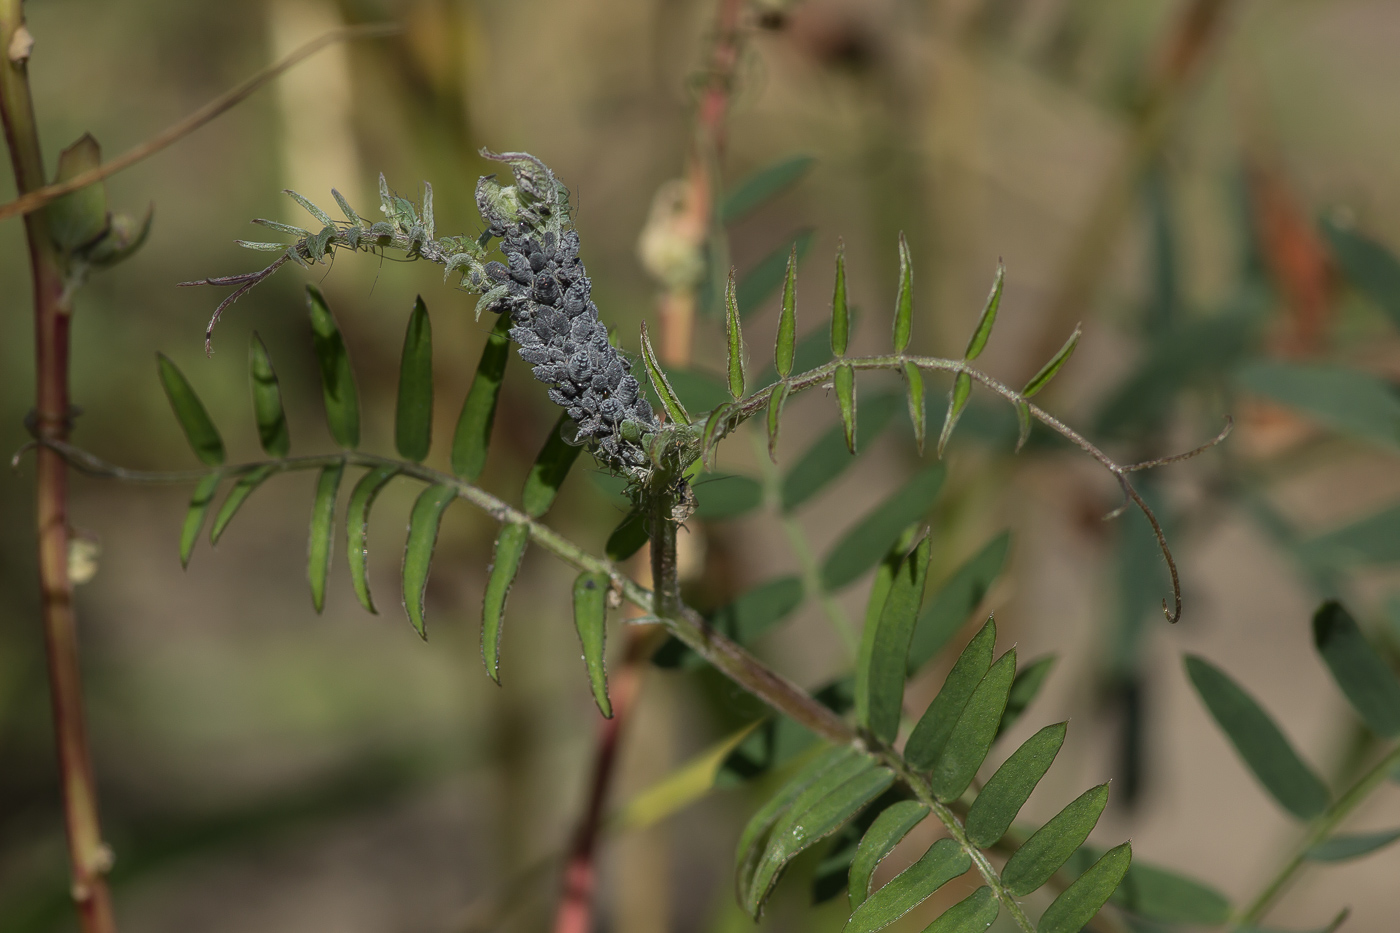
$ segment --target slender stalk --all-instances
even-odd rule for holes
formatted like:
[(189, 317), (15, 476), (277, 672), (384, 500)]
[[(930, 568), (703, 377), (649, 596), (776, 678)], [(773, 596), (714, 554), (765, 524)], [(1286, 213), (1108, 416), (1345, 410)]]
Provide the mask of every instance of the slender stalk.
[[(67, 466), (60, 452), (45, 446), (38, 449), (36, 467), (37, 547), (41, 594), (41, 615), (45, 638), (51, 702), (60, 772), (74, 896), (84, 933), (113, 933), (115, 925), (105, 874), (112, 856), (102, 839), (92, 766), (84, 719), (76, 627), (68, 568)], [(59, 256), (49, 236), (45, 214), (33, 213), (24, 218), (30, 260), (35, 320), (37, 392), (32, 426), (37, 439), (64, 442), (69, 434), (70, 407), (68, 378), (70, 314)], [(18, 190), (23, 194), (43, 187), (45, 176), (27, 73), (28, 41), (21, 0), (0, 0), (0, 50), (6, 57), (0, 64), (0, 109)]]
[(1397, 745), (1364, 774), (1313, 823), (1295, 852), (1243, 911), (1235, 921), (1235, 927), (1251, 927), (1258, 923), (1303, 866), (1309, 849), (1325, 839), (1400, 765), (1400, 745)]

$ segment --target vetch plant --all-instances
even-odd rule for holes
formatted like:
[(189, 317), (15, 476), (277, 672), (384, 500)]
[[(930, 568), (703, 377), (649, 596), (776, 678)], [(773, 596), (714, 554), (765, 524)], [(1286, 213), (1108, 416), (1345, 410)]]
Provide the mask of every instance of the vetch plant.
[[(725, 400), (691, 414), (641, 329), (641, 367), (661, 406), (654, 412), (627, 357), (617, 349), (590, 295), (567, 191), (543, 162), (525, 153), (483, 154), (512, 170), (513, 185), (483, 177), (475, 198), (486, 227), (480, 236), (437, 236), (430, 186), (418, 204), (396, 196), (381, 179), (381, 221), (366, 220), (335, 194), (346, 219), (338, 221), (297, 193), (288, 192), (322, 225), (318, 232), (262, 220), (294, 242), (242, 244), (280, 255), (262, 271), (195, 282), (236, 288), (217, 308), (208, 332), (231, 303), (288, 262), (308, 267), (347, 251), (395, 251), (438, 264), (480, 297), (475, 310), (498, 315), (452, 437), (451, 474), (422, 465), (432, 443), (432, 321), (421, 298), (408, 315), (397, 397), (394, 457), (361, 449), (357, 385), (337, 322), (318, 289), (306, 288), (327, 421), (340, 452), (293, 456), (275, 367), (256, 337), (250, 352), (255, 421), (267, 460), (228, 465), (220, 435), (186, 377), (162, 356), (158, 373), (178, 420), (205, 469), (185, 474), (126, 471), (52, 437), (39, 442), (88, 472), (136, 481), (196, 483), (179, 544), (185, 562), (207, 523), (214, 542), (261, 484), (282, 471), (318, 470), (310, 527), (308, 575), (314, 606), (322, 609), (332, 554), (343, 547), (357, 598), (375, 612), (366, 576), (366, 531), (376, 496), (395, 479), (419, 483), (403, 557), (402, 596), (412, 626), (426, 638), (424, 595), (441, 517), (462, 498), (501, 523), (484, 595), (481, 646), (487, 673), (498, 682), (508, 591), (532, 542), (576, 571), (572, 612), (594, 698), (604, 717), (611, 714), (604, 654), (606, 612), (627, 600), (674, 639), (659, 652), (675, 664), (707, 663), (772, 709), (774, 717), (737, 737), (722, 766), (741, 779), (780, 771), (786, 778), (737, 839), (735, 892), (742, 909), (757, 919), (792, 860), (818, 845), (826, 852), (813, 886), (818, 900), (846, 892), (850, 910), (845, 930), (870, 933), (895, 923), (954, 879), (974, 871), (979, 886), (927, 927), (937, 933), (985, 931), (1001, 916), (1026, 933), (1220, 926), (1251, 930), (1306, 861), (1359, 857), (1400, 838), (1400, 832), (1337, 836), (1341, 823), (1400, 763), (1400, 681), (1339, 604), (1327, 603), (1313, 622), (1318, 651), (1366, 725), (1389, 744), (1357, 782), (1334, 798), (1263, 710), (1223, 672), (1201, 657), (1186, 660), (1190, 680), (1260, 783), (1290, 812), (1309, 824), (1305, 844), (1253, 901), (1238, 911), (1205, 883), (1135, 860), (1126, 841), (1103, 852), (1086, 843), (1108, 801), (1108, 785), (1092, 786), (1039, 827), (1016, 819), (1063, 746), (1066, 723), (1047, 724), (991, 769), (984, 767), (999, 737), (1026, 711), (1053, 665), (1053, 657), (1021, 663), (1013, 646), (998, 653), (996, 620), (987, 619), (960, 653), (933, 701), (915, 716), (905, 708), (905, 685), (951, 641), (1002, 568), (1007, 538), (995, 539), (933, 594), (926, 593), (932, 544), (921, 522), (943, 483), (943, 466), (929, 465), (855, 525), (807, 581), (770, 580), (707, 618), (681, 600), (676, 551), (678, 529), (706, 506), (703, 479), (724, 442), (755, 418), (773, 460), (787, 401), (807, 389), (827, 388), (835, 395), (840, 423), (785, 475), (777, 497), (788, 511), (846, 469), (871, 423), (888, 421), (897, 402), (875, 395), (859, 419), (857, 373), (887, 369), (900, 377), (917, 445), (927, 437), (924, 377), (943, 372), (953, 377), (936, 449), (941, 456), (977, 384), (1014, 406), (1023, 445), (1037, 422), (1086, 453), (1114, 475), (1129, 506), (1146, 516), (1171, 574), (1172, 593), (1162, 608), (1170, 622), (1181, 616), (1181, 585), (1162, 527), (1132, 481), (1133, 473), (1200, 455), (1230, 431), (1185, 454), (1123, 465), (1031, 400), (1070, 361), (1079, 331), (1018, 391), (973, 366), (992, 336), (1005, 274), (999, 267), (981, 317), (960, 359), (912, 355), (914, 272), (903, 237), (891, 354), (852, 357), (844, 256), (837, 253), (829, 337), (822, 347), (797, 339), (796, 246), (788, 257), (769, 384), (751, 390), (740, 302), (732, 275), (725, 296)], [(810, 695), (753, 656), (746, 645), (808, 595), (829, 596), (874, 569), (852, 673)], [(561, 410), (513, 504), (475, 485), (485, 463), (510, 341)], [(541, 522), (583, 449), (626, 484), (633, 509), (610, 536), (604, 555), (592, 554)], [(917, 825), (936, 821), (943, 837), (878, 889), (872, 884), (878, 866)], [(622, 562), (649, 542), (652, 587), (634, 580)], [(339, 538), (335, 534), (337, 493), (349, 470), (359, 469)]]

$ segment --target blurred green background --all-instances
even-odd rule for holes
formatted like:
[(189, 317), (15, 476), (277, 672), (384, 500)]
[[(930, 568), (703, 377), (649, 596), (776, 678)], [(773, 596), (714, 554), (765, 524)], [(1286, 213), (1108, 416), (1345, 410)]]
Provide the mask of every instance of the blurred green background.
[[(1062, 660), (1021, 731), (1073, 717), (1069, 749), (1030, 806), (1046, 817), (1087, 784), (1115, 777), (1115, 801), (1094, 839), (1132, 838), (1138, 857), (1185, 869), (1242, 898), (1267, 877), (1294, 830), (1255, 787), (1184, 683), (1180, 652), (1204, 652), (1248, 685), (1329, 777), (1349, 774), (1367, 748), (1310, 646), (1306, 619), (1322, 595), (1342, 595), (1393, 653), (1400, 644), (1400, 470), (1400, 267), (1383, 245), (1400, 246), (1400, 7), (1378, 0), (757, 0), (745, 7), (724, 151), (714, 167), (722, 192), (774, 162), (810, 155), (810, 166), (776, 197), (711, 235), (693, 365), (717, 373), (723, 364), (712, 282), (729, 258), (744, 275), (796, 238), (809, 244), (798, 281), (800, 329), (825, 326), (838, 237), (861, 316), (854, 351), (885, 349), (902, 230), (917, 268), (916, 350), (960, 353), (1000, 257), (1009, 269), (999, 325), (982, 363), (1018, 385), (1083, 321), (1085, 339), (1045, 403), (1127, 462), (1191, 448), (1236, 418), (1225, 447), (1144, 481), (1174, 540), (1187, 596), (1182, 624), (1168, 629), (1157, 611), (1166, 575), (1142, 520), (1099, 521), (1117, 502), (1114, 482), (1085, 457), (1041, 441), (1015, 458), (1012, 413), (978, 402), (948, 449), (949, 481), (932, 515), (938, 580), (1005, 528), (1013, 534), (1009, 566), (984, 602), (1025, 658), (1053, 650)], [(398, 567), (411, 488), (390, 488), (370, 529), (371, 569), (382, 615), (359, 609), (338, 556), (325, 614), (314, 614), (303, 578), (310, 475), (272, 481), (249, 502), (214, 552), (204, 543), (182, 573), (176, 543), (189, 490), (74, 479), (72, 521), (101, 545), (97, 574), (78, 593), (90, 727), (122, 928), (161, 931), (448, 931), (545, 929), (558, 885), (554, 867), (583, 801), (597, 721), (567, 610), (571, 573), (532, 552), (510, 598), (500, 689), (483, 676), (477, 646), (481, 591), (496, 526), (463, 504), (447, 516), (428, 593), (429, 643), (416, 639), (398, 607)], [(265, 239), (248, 218), (303, 222), (285, 186), (328, 206), (333, 185), (366, 217), (374, 213), (378, 171), (405, 196), (432, 181), (439, 233), (476, 234), (477, 147), (534, 152), (571, 188), (595, 299), (628, 350), (660, 295), (638, 252), (655, 196), (683, 172), (694, 131), (693, 101), (714, 37), (715, 3), (690, 0), (279, 0), (240, 4), (31, 0), (32, 73), (46, 159), (88, 130), (115, 156), (323, 30), (347, 23), (399, 21), (402, 35), (325, 50), (208, 127), (107, 182), (116, 209), (156, 208), (151, 238), (133, 260), (96, 276), (77, 298), (72, 361), (78, 444), (127, 467), (176, 469), (194, 466), (155, 377), (155, 351), (176, 359), (206, 402), (236, 460), (257, 457), (245, 349), (256, 330), (279, 369), (296, 453), (328, 450), (301, 285), (319, 282), (344, 329), (364, 402), (366, 447), (389, 452), (401, 330), (418, 293), (435, 315), (438, 467), (489, 325), (432, 267), (343, 254), (333, 268), (287, 269), (230, 308), (205, 359), (202, 329), (222, 294), (174, 283), (257, 268), (233, 238)], [(36, 601), (31, 461), (25, 458), (0, 488), (0, 930), (73, 930)], [(731, 905), (729, 856), (756, 794), (731, 787), (644, 831), (612, 834), (603, 845), (600, 928), (627, 933), (750, 929)], [(649, 669), (612, 798), (619, 805), (754, 714), (710, 677)], [(689, 595), (707, 609), (798, 564), (781, 527), (757, 513), (691, 525)], [(27, 263), (20, 223), (0, 223), (0, 450), (20, 448), (34, 383)], [(882, 434), (854, 468), (791, 518), (817, 555), (918, 465), (906, 423)], [(1353, 904), (1352, 930), (1388, 929), (1400, 851), (1344, 867), (1312, 869), (1279, 911), (1306, 928)], [(525, 368), (512, 359), (484, 486), (511, 499), (556, 414)], [(810, 602), (756, 647), (803, 685), (823, 684), (850, 663), (840, 640)], [(597, 551), (623, 509), (583, 460), (550, 521)], [(780, 450), (787, 466), (836, 418), (832, 401), (812, 392), (794, 402)], [(806, 884), (786, 883), (764, 929), (839, 929), (840, 903), (808, 914)], [(753, 370), (763, 364), (775, 313), (771, 297), (746, 320)], [(722, 453), (723, 469), (761, 476), (753, 447), (739, 436)], [(1357, 829), (1394, 825), (1400, 808), (1393, 791), (1356, 817)], [(911, 692), (911, 707), (942, 683), (937, 672)], [(941, 414), (944, 385), (930, 385), (929, 408)], [(858, 586), (838, 597), (859, 618)]]

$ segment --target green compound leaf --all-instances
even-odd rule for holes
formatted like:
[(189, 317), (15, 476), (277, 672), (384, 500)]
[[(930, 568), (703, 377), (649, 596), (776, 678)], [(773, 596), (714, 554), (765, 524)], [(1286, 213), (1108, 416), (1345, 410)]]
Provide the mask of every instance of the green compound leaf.
[(857, 452), (857, 424), (856, 385), (853, 367), (847, 364), (841, 364), (836, 368), (833, 378), (841, 419), (844, 438), (848, 452), (853, 455)]
[(732, 223), (762, 205), (799, 181), (809, 170), (816, 161), (814, 156), (804, 154), (787, 158), (760, 169), (740, 182), (721, 202), (719, 213), (720, 221), (725, 224)]
[(823, 777), (837, 767), (862, 757), (859, 752), (849, 747), (827, 749), (803, 767), (785, 784), (753, 816), (742, 831), (736, 850), (736, 895), (740, 904), (745, 906), (749, 902), (755, 875), (774, 828), (800, 797)]
[(917, 451), (922, 457), (925, 441), (927, 417), (923, 375), (920, 369), (911, 362), (905, 362), (904, 368), (909, 414), (914, 433)]
[(641, 347), (645, 368), (651, 384), (663, 407), (667, 418), (676, 424), (689, 424), (692, 419), (680, 401), (661, 367), (650, 340), (645, 322), (641, 326)]
[(797, 251), (794, 243), (788, 261), (784, 281), (781, 307), (774, 353), (775, 368), (780, 378), (786, 379), (792, 371), (796, 347), (795, 294), (795, 280), (797, 264)]
[(527, 477), (522, 492), (522, 510), (532, 518), (540, 518), (550, 508), (570, 470), (583, 448), (565, 442), (562, 432), (567, 422), (567, 414), (562, 414), (551, 430)]
[(839, 358), (845, 355), (849, 343), (850, 319), (847, 297), (846, 280), (844, 260), (844, 243), (838, 240), (835, 281), (833, 296), (830, 338), (831, 351)]
[(403, 458), (420, 463), (430, 450), (433, 406), (433, 374), (431, 321), (424, 302), (419, 295), (409, 318), (402, 352), (397, 399), (395, 434), (396, 449)]
[[(891, 393), (867, 398), (857, 430), (853, 394), (851, 400), (851, 421), (847, 424), (833, 426), (808, 448), (784, 477), (781, 488), (781, 506), (784, 512), (791, 512), (811, 498), (844, 473), (855, 461), (852, 456), (847, 432), (858, 432), (854, 449), (858, 451), (872, 442), (883, 431), (899, 408), (900, 397)], [(846, 366), (837, 369), (838, 395), (843, 371), (850, 372)], [(854, 381), (850, 386), (854, 393)]]
[(969, 641), (952, 668), (939, 692), (931, 702), (909, 737), (904, 752), (905, 760), (916, 770), (927, 771), (936, 764), (965, 707), (992, 664), (996, 635), (995, 621), (990, 617), (980, 631)]
[(360, 436), (360, 421), (358, 399), (354, 375), (342, 335), (322, 294), (317, 287), (308, 283), (306, 290), (313, 335), (313, 344), (318, 363), (328, 426), (336, 443), (347, 450), (358, 447)]
[(1045, 911), (1037, 926), (1037, 933), (1078, 933), (1098, 912), (1113, 894), (1131, 865), (1131, 844), (1126, 842), (1109, 851), (1058, 896)]
[(1400, 735), (1400, 680), (1364, 636), (1352, 617), (1340, 603), (1330, 600), (1319, 608), (1313, 618), (1314, 643), (1337, 683), (1357, 713), (1371, 730), (1383, 738), (1393, 738)]
[(522, 523), (509, 523), (504, 525), (496, 541), (493, 563), (489, 570), (483, 605), (482, 654), (488, 674), (499, 685), (500, 642), (506, 601), (530, 537), (529, 526)]
[[(456, 496), (455, 489), (445, 485), (434, 485), (423, 490), (417, 498), (411, 511), (402, 570), (402, 590), (404, 605), (414, 629), (426, 640), (425, 614), (425, 592), (432, 559), (443, 515)], [(368, 476), (361, 484), (368, 481)]]
[(1010, 543), (1010, 532), (1003, 532), (989, 542), (977, 553), (960, 566), (937, 591), (921, 614), (910, 651), (909, 672), (911, 676), (939, 652), (981, 605), (992, 585), (1003, 570)]
[(222, 439), (199, 398), (176, 365), (163, 354), (157, 353), (160, 379), (175, 415), (182, 428), (193, 451), (200, 460), (210, 466), (219, 466), (225, 461), (225, 450)]
[(861, 839), (850, 865), (848, 877), (848, 892), (852, 910), (856, 909), (868, 898), (874, 873), (880, 863), (906, 835), (928, 815), (930, 808), (914, 800), (905, 800), (896, 803), (883, 810)]
[(1066, 731), (1066, 723), (1060, 723), (1045, 727), (1023, 743), (996, 771), (977, 796), (967, 814), (966, 829), (969, 839), (980, 848), (988, 848), (1000, 841), (1040, 780), (1048, 770), (1062, 746)]
[[(1002, 879), (1008, 890), (1016, 896), (1025, 896), (1038, 889), (1068, 860), (1085, 841), (1099, 819), (1108, 799), (1108, 784), (1102, 784), (1083, 793), (1031, 836), (1008, 860), (1002, 872)], [(1113, 892), (1111, 887), (1104, 895), (1103, 901)], [(1115, 888), (1122, 873), (1113, 880)]]
[(727, 375), (728, 389), (732, 398), (737, 400), (744, 396), (745, 388), (744, 344), (735, 286), (735, 271), (731, 269), (727, 284), (725, 295), (726, 317)]
[(986, 933), (998, 916), (1000, 906), (995, 894), (990, 888), (983, 886), (946, 911), (925, 929), (924, 933)]
[(1400, 829), (1368, 833), (1339, 835), (1324, 840), (1310, 847), (1304, 856), (1309, 860), (1323, 862), (1338, 862), (1357, 858), (1378, 850), (1400, 839)]
[(210, 535), (211, 544), (216, 544), (234, 516), (248, 498), (263, 482), (278, 470), (274, 464), (263, 464), (238, 477), (215, 516)]
[(647, 515), (644, 509), (634, 508), (619, 524), (610, 535), (605, 546), (605, 554), (612, 561), (618, 562), (628, 559), (640, 549), (649, 539), (649, 532), (647, 524)]
[(322, 468), (319, 475), (311, 514), (308, 550), (308, 581), (311, 586), (314, 610), (320, 615), (324, 607), (326, 584), (332, 556), (331, 541), (334, 529), (334, 518), (337, 495), (346, 464), (342, 461)]
[(270, 457), (283, 458), (288, 455), (290, 445), (289, 432), (278, 381), (265, 346), (256, 331), (250, 344), (250, 369), (255, 418), (262, 448)]
[(794, 251), (800, 264), (811, 245), (815, 234), (813, 228), (803, 228), (760, 260), (739, 280), (737, 288), (737, 301), (741, 315), (746, 317), (757, 311), (783, 284), (789, 259)]
[(894, 350), (896, 354), (903, 353), (907, 347), (911, 336), (913, 312), (913, 280), (912, 263), (906, 239), (902, 231), (898, 239), (899, 262), (900, 267), (898, 292), (893, 331)]
[(910, 523), (918, 520), (930, 510), (943, 482), (946, 472), (941, 464), (934, 464), (920, 471), (846, 533), (830, 551), (822, 566), (821, 575), (822, 584), (827, 591), (834, 592), (850, 584), (878, 563)]
[(1311, 819), (1324, 811), (1331, 802), (1327, 788), (1297, 753), (1270, 716), (1228, 675), (1201, 657), (1190, 655), (1185, 660), (1185, 667), (1193, 685), (1214, 718), (1256, 778), (1285, 809), (1301, 819)]
[(904, 689), (907, 652), (924, 591), (932, 540), (926, 534), (898, 566), (876, 623), (863, 631), (856, 668), (855, 691), (855, 707), (857, 722), (885, 742), (893, 742), (898, 731)]
[(497, 404), (508, 358), (510, 318), (504, 314), (499, 317), (485, 344), (472, 382), (460, 413), (454, 434), (451, 455), (451, 466), (455, 475), (469, 482), (475, 482), (485, 466)]
[(1390, 319), (1394, 326), (1400, 326), (1400, 263), (1392, 252), (1380, 243), (1328, 217), (1321, 224), (1334, 256), (1351, 285), (1378, 305)]
[(180, 542), (180, 556), (182, 568), (186, 568), (219, 484), (223, 477), (223, 473), (211, 473), (200, 480), (192, 496), (181, 531)]
[(1244, 389), (1300, 411), (1329, 428), (1394, 449), (1400, 448), (1400, 397), (1387, 382), (1368, 373), (1336, 365), (1308, 365), (1271, 361), (1255, 361), (1241, 368), (1236, 375), (1236, 381)]
[(839, 761), (799, 795), (788, 810), (773, 825), (763, 854), (757, 864), (744, 906), (755, 919), (761, 914), (762, 907), (782, 871), (791, 860), (806, 849), (835, 832), (890, 787), (894, 780), (894, 774), (867, 756), (857, 753), (853, 758)]
[(573, 589), (574, 622), (583, 649), (585, 662), (594, 698), (600, 712), (606, 718), (612, 718), (613, 714), (607, 688), (607, 678), (604, 659), (607, 599), (611, 584), (608, 574), (584, 572), (577, 577)]
[(967, 373), (959, 372), (955, 377), (953, 386), (949, 394), (949, 402), (937, 447), (937, 455), (941, 458), (947, 443), (968, 402), (971, 390), (971, 378)]
[(1005, 268), (1003, 263), (999, 262), (991, 289), (978, 323), (971, 337), (964, 356), (967, 361), (975, 360), (981, 353), (987, 343), (993, 328), (1001, 299), (1004, 282)]
[(1054, 655), (1045, 655), (1027, 664), (1016, 676), (998, 732), (998, 737), (1012, 727), (1035, 698), (1058, 658)]
[(748, 513), (759, 507), (762, 501), (762, 485), (749, 477), (733, 474), (709, 474), (698, 479), (693, 485), (696, 501), (695, 517), (702, 520), (713, 521), (732, 519)]
[(358, 600), (368, 612), (377, 614), (369, 588), (367, 568), (368, 551), (366, 538), (371, 507), (378, 494), (398, 472), (397, 466), (380, 466), (371, 469), (362, 476), (352, 491), (346, 513), (347, 553), (353, 587)]
[(946, 741), (929, 778), (931, 788), (941, 801), (948, 802), (958, 799), (971, 783), (989, 752), (1006, 705), (1007, 698), (1016, 672), (1016, 653), (1013, 647), (993, 664), (970, 697)]
[(971, 859), (953, 839), (943, 838), (934, 843), (917, 862), (910, 866), (868, 898), (854, 911), (843, 929), (843, 933), (874, 933), (889, 926), (919, 905), (946, 883), (971, 869)]
[(780, 432), (782, 412), (790, 391), (790, 386), (786, 382), (775, 385), (769, 396), (766, 419), (768, 442), (768, 451), (772, 462), (777, 463), (776, 448)]
[(1061, 348), (1026, 385), (1021, 394), (1028, 398), (1042, 390), (1058, 372), (1072, 355), (1081, 336), (1081, 328), (1077, 325), (1074, 331)]

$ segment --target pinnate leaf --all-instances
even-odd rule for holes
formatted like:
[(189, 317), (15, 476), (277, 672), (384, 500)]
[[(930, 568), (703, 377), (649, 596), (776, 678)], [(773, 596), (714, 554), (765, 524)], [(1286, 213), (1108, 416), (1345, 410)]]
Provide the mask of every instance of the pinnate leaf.
[(215, 516), (211, 530), (210, 538), (211, 544), (216, 544), (234, 516), (248, 498), (263, 482), (278, 470), (274, 464), (265, 464), (254, 468), (238, 477)]
[(612, 708), (608, 694), (604, 652), (605, 647), (607, 598), (611, 583), (606, 573), (584, 572), (576, 579), (573, 589), (574, 622), (580, 640), (594, 698), (601, 714), (606, 718), (612, 718)]
[(1046, 655), (1032, 661), (1017, 673), (998, 732), (998, 736), (1010, 729), (1034, 699), (1051, 671), (1057, 659), (1056, 655)]
[[(1038, 889), (1069, 859), (1084, 842), (1096, 824), (1108, 800), (1108, 784), (1102, 784), (1084, 792), (1032, 835), (1008, 860), (1002, 872), (1002, 879), (1009, 891), (1017, 896), (1025, 896)], [(1111, 887), (1104, 895), (1104, 901), (1112, 892)]]
[(925, 587), (931, 542), (926, 535), (898, 566), (877, 622), (863, 631), (856, 670), (856, 716), (859, 723), (883, 741), (892, 742), (898, 730), (904, 689), (907, 652)]
[(949, 395), (949, 402), (943, 426), (940, 435), (937, 448), (937, 455), (941, 457), (955, 427), (967, 405), (971, 390), (971, 378), (966, 372), (959, 372), (955, 377), (953, 386)]
[(928, 807), (914, 800), (904, 800), (891, 805), (881, 812), (861, 839), (849, 868), (848, 881), (849, 900), (853, 911), (868, 898), (874, 873), (879, 864), (908, 833), (929, 814)]
[(396, 449), (403, 458), (420, 463), (428, 454), (431, 444), (433, 400), (432, 332), (430, 318), (424, 302), (419, 295), (409, 318), (401, 358), (397, 402), (395, 433)]
[(270, 456), (277, 458), (286, 457), (290, 448), (289, 432), (278, 381), (265, 346), (259, 336), (255, 332), (250, 345), (250, 368), (255, 418), (262, 449)]
[(475, 374), (462, 408), (454, 433), (451, 457), (451, 464), (454, 475), (473, 483), (485, 466), (497, 404), (508, 357), (510, 317), (503, 314), (498, 319), (484, 346)]
[(926, 933), (986, 933), (998, 916), (1000, 905), (995, 894), (990, 888), (983, 886), (946, 911), (923, 931)]
[[(1034, 396), (1048, 384), (1073, 354), (1081, 335), (1080, 327), (1076, 326), (1074, 331), (1061, 348), (1029, 381), (1023, 389), (1021, 394), (1026, 397)], [(1022, 417), (1027, 419), (1028, 411)]]
[(916, 907), (949, 881), (967, 872), (971, 866), (971, 859), (952, 839), (944, 838), (934, 843), (917, 862), (910, 866), (864, 901), (852, 914), (842, 933), (874, 933), (887, 927)]
[(502, 528), (496, 542), (493, 562), (490, 568), (483, 604), (482, 653), (489, 677), (499, 684), (500, 644), (506, 601), (529, 541), (529, 526), (522, 523), (507, 523)]
[(177, 366), (163, 354), (158, 353), (158, 368), (161, 381), (175, 415), (181, 426), (193, 451), (200, 460), (210, 466), (219, 466), (225, 461), (225, 450), (222, 439), (199, 398)]
[(1357, 713), (1372, 731), (1384, 738), (1394, 738), (1400, 734), (1400, 679), (1366, 639), (1352, 617), (1339, 602), (1329, 601), (1320, 606), (1313, 619), (1314, 642), (1336, 681)]
[(333, 534), (336, 500), (345, 465), (344, 461), (324, 466), (319, 473), (311, 514), (308, 553), (308, 581), (310, 585), (315, 611), (320, 614), (324, 607), (326, 584), (331, 562), (331, 539)]
[(1037, 924), (1037, 933), (1078, 933), (1098, 912), (1113, 894), (1129, 868), (1131, 861), (1131, 844), (1126, 842), (1110, 850), (1060, 894), (1045, 911)]
[(993, 664), (972, 694), (949, 735), (929, 776), (930, 785), (936, 796), (944, 802), (956, 800), (969, 786), (986, 757), (995, 738), (1016, 670), (1016, 653), (1013, 647)]
[(360, 421), (358, 399), (354, 375), (342, 335), (320, 290), (308, 283), (306, 290), (313, 335), (313, 344), (318, 363), (328, 426), (336, 443), (347, 450), (358, 447), (360, 436)]
[(1002, 294), (1005, 272), (1004, 264), (999, 262), (991, 289), (978, 323), (970, 339), (964, 355), (965, 359), (971, 361), (979, 356), (987, 343), (993, 329)]
[(457, 495), (452, 487), (439, 484), (424, 489), (417, 498), (411, 511), (402, 570), (402, 591), (405, 608), (413, 626), (420, 636), (426, 640), (425, 613), (425, 592), (432, 559), (443, 515)]
[(1323, 812), (1331, 800), (1324, 784), (1301, 758), (1269, 715), (1228, 675), (1204, 659), (1195, 655), (1186, 657), (1185, 666), (1193, 685), (1213, 717), (1256, 778), (1285, 809), (1301, 819), (1309, 819)]
[(939, 692), (931, 702), (911, 733), (904, 751), (905, 760), (915, 769), (926, 771), (934, 766), (969, 700), (992, 665), (996, 634), (995, 620), (990, 617), (982, 628), (967, 644), (952, 668)]
[(367, 541), (368, 521), (373, 502), (379, 493), (398, 472), (397, 466), (378, 466), (367, 471), (356, 484), (351, 494), (346, 513), (347, 554), (354, 591), (362, 606), (370, 613), (377, 613), (368, 584), (367, 560), (368, 556)]
[(1024, 742), (996, 771), (977, 796), (967, 814), (966, 831), (970, 840), (981, 848), (988, 848), (996, 844), (1006, 832), (1038, 783), (1052, 764), (1064, 741), (1067, 724), (1059, 723), (1045, 727)]
[(180, 542), (180, 556), (182, 567), (187, 567), (190, 557), (218, 488), (223, 477), (221, 473), (211, 473), (200, 480), (192, 496), (182, 527)]
[(847, 531), (828, 554), (822, 565), (821, 577), (824, 588), (834, 592), (853, 582), (880, 561), (908, 525), (929, 511), (943, 483), (945, 471), (941, 464), (934, 464), (918, 472), (883, 502)]

